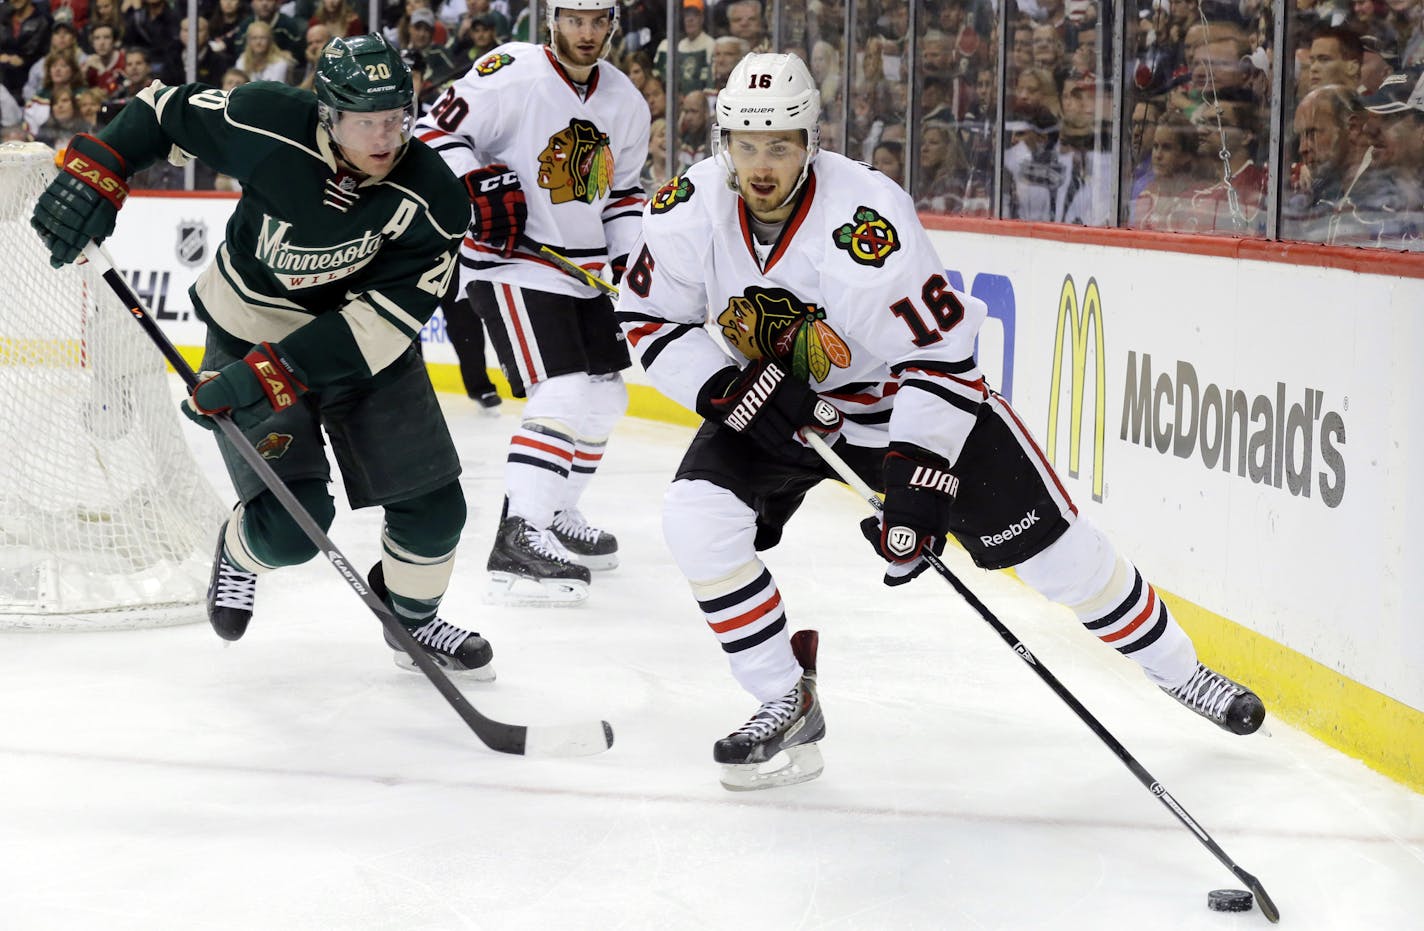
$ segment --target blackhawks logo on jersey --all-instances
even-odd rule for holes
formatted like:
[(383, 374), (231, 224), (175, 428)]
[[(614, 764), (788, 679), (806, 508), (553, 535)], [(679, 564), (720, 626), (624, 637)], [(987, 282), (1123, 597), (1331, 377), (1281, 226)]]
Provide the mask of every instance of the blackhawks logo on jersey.
[(832, 367), (845, 368), (851, 364), (851, 350), (845, 342), (825, 320), (826, 312), (821, 308), (803, 301), (787, 290), (750, 287), (740, 296), (731, 297), (727, 307), (718, 315), (718, 322), (727, 341), (749, 359), (773, 358), (781, 362), (797, 377), (806, 381), (825, 381)]
[(479, 61), (476, 65), (475, 70), (480, 76), (487, 76), (514, 62), (513, 56), (505, 53), (492, 53)]
[(889, 256), (902, 246), (897, 232), (891, 224), (874, 210), (865, 206), (859, 206), (854, 215), (853, 222), (845, 224), (834, 231), (833, 238), (837, 247), (848, 252), (851, 259), (859, 264), (882, 267)]
[(568, 127), (554, 134), (539, 156), (538, 186), (550, 192), (552, 204), (560, 204), (575, 201), (591, 203), (609, 194), (614, 174), (614, 162), (609, 143), (609, 137), (588, 120), (575, 118), (570, 120)]
[(665, 213), (680, 203), (690, 200), (695, 190), (693, 183), (686, 177), (679, 175), (671, 179), (656, 192), (651, 199), (651, 213)]

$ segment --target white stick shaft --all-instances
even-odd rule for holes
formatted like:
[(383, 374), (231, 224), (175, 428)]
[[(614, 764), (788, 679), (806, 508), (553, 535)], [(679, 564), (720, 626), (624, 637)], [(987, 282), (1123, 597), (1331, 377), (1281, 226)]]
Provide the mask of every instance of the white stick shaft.
[(832, 468), (842, 480), (866, 500), (877, 513), (882, 509), (880, 497), (851, 468), (847, 462), (826, 443), (819, 433), (810, 428), (803, 428), (801, 435), (806, 441)]

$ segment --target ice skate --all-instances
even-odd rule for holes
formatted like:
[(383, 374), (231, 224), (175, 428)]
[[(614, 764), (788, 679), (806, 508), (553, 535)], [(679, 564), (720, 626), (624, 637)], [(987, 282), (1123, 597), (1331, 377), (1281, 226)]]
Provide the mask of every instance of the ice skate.
[(1265, 717), (1265, 708), (1258, 696), (1245, 687), (1198, 662), (1195, 672), (1186, 683), (1174, 689), (1162, 690), (1193, 711), (1231, 733), (1245, 735), (1253, 733), (1259, 729)]
[(488, 390), (470, 394), (471, 398), (476, 404), (481, 413), (491, 417), (499, 416), (502, 400), (494, 387)]
[(574, 606), (587, 599), (590, 577), (589, 569), (572, 561), (549, 531), (538, 530), (521, 517), (509, 516), (501, 521), (487, 565), (490, 579), (487, 595), (491, 602), (506, 605), (545, 606)]
[(615, 536), (590, 525), (577, 508), (569, 508), (556, 513), (551, 528), (553, 535), (580, 565), (594, 571), (610, 570), (618, 566), (618, 544)]
[[(429, 657), (449, 672), (462, 674), (464, 678), (480, 681), (491, 681), (495, 679), (491, 646), (479, 633), (466, 631), (435, 616), (422, 626), (408, 631)], [(381, 563), (377, 563), (368, 574), (368, 582), (373, 593), (390, 607), (390, 601)], [(383, 628), (386, 643), (395, 651), (394, 660), (397, 666), (404, 669), (420, 671), (415, 662), (396, 641), (392, 634)]]
[(225, 520), (218, 534), (217, 545), (206, 603), (208, 618), (213, 629), (224, 640), (235, 641), (243, 637), (253, 613), (257, 575), (240, 568), (228, 557), (225, 541), (228, 524)]
[(816, 688), (815, 661), (818, 639), (816, 630), (796, 632), (791, 639), (793, 653), (803, 669), (803, 677), (786, 695), (764, 704), (746, 724), (714, 745), (714, 758), (722, 767), (721, 782), (724, 788), (733, 791), (757, 790), (806, 782), (820, 775), (824, 764), (817, 744), (825, 735), (825, 724)]

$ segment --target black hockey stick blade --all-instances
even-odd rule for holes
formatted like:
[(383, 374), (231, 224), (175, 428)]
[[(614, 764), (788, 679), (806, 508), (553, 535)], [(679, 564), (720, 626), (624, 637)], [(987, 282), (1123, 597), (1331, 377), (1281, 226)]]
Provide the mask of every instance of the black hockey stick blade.
[[(1259, 881), (1236, 864), (1212, 838), (1175, 799), (1057, 678), (1029, 650), (958, 577), (937, 555), (927, 548), (921, 553), (927, 564), (943, 577), (997, 634), (1118, 758), (1133, 774), (1219, 861), (1248, 886), (1256, 898), (1264, 915), (1273, 923), (1279, 922), (1279, 911)], [(875, 493), (825, 441), (819, 433), (807, 427), (800, 434), (832, 469), (878, 513), (882, 510), (881, 501)]]
[(1232, 871), (1237, 877), (1253, 894), (1257, 906), (1265, 917), (1272, 923), (1278, 923), (1280, 919), (1280, 913), (1274, 902), (1256, 877), (1238, 866), (1232, 866)]
[[(367, 584), (228, 415), (220, 414), (213, 418), (245, 463), (252, 469), (304, 533), (380, 621), (384, 627), (477, 736), (489, 748), (503, 753), (527, 755), (575, 756), (596, 754), (613, 746), (613, 731), (607, 721), (574, 725), (534, 727), (501, 723), (482, 715), (448, 677), (440, 665), (425, 652), (379, 597), (368, 588)], [(197, 376), (114, 266), (112, 259), (103, 247), (91, 242), (83, 252), (190, 390), (198, 384)]]
[(597, 289), (616, 299), (620, 293), (620, 289), (597, 275), (589, 271), (547, 245), (539, 243), (522, 235), (519, 238), (519, 244), (533, 251), (555, 265), (568, 276)]

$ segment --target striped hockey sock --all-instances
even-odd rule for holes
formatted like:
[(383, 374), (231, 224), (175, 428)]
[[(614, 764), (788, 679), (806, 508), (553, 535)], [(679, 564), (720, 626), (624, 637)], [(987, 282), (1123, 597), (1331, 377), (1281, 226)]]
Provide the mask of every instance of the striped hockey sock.
[(550, 425), (536, 421), (525, 421), (511, 438), (506, 460), (505, 475), (509, 504), (508, 515), (522, 517), (538, 530), (549, 526), (565, 495), (565, 487), (573, 469), (576, 445), (573, 436)]

